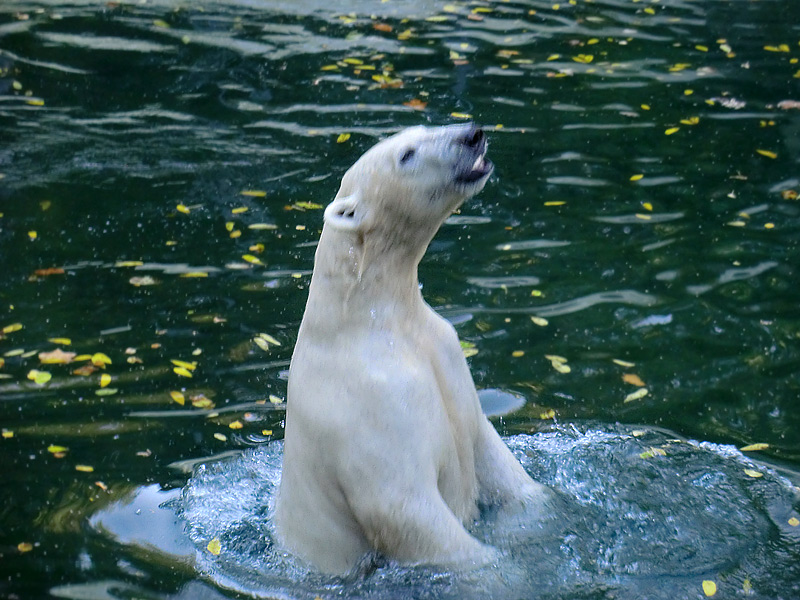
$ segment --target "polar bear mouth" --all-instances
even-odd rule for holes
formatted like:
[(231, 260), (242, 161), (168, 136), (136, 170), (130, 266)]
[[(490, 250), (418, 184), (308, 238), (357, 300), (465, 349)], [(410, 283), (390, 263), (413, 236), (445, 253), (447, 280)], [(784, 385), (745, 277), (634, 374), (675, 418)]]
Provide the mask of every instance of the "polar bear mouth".
[(454, 179), (456, 183), (469, 185), (477, 183), (488, 177), (494, 169), (493, 163), (486, 158), (487, 142), (482, 130), (476, 127), (471, 129), (468, 133), (456, 141), (462, 148), (462, 154), (456, 166), (456, 171)]
[(477, 156), (471, 166), (466, 171), (462, 171), (457, 174), (455, 180), (457, 183), (468, 184), (475, 183), (489, 176), (493, 170), (494, 166), (492, 162), (485, 158), (485, 153)]

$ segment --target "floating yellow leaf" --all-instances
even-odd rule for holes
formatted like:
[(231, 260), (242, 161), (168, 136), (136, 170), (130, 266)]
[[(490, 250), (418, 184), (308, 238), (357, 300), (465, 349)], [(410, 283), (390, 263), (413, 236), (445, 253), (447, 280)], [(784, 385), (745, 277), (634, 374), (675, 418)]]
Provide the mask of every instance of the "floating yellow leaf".
[(269, 346), (268, 342), (263, 339), (259, 337), (255, 337), (253, 341), (259, 348), (266, 352), (269, 351)]
[(660, 448), (650, 447), (649, 449), (639, 454), (640, 458), (645, 459), (652, 458), (656, 456), (666, 456), (666, 452)]
[(700, 51), (703, 52), (708, 52), (709, 48), (707, 46), (697, 44), (699, 45), (695, 45), (695, 48)]
[(462, 119), (472, 119), (472, 115), (467, 113), (456, 112), (452, 112), (451, 115), (452, 117)]
[(185, 404), (185, 398), (184, 394), (178, 391), (170, 391), (170, 398), (177, 403), (182, 406)]
[(643, 174), (635, 174), (630, 177), (630, 181), (637, 181), (641, 180), (644, 176)]
[(460, 343), (462, 350), (463, 355), (468, 358), (475, 355), (479, 352), (474, 343), (467, 341), (462, 340)]
[(96, 353), (91, 356), (91, 361), (94, 366), (99, 367), (103, 367), (107, 364), (111, 364), (112, 362), (110, 358), (106, 354), (102, 353)]
[(643, 381), (638, 375), (634, 374), (627, 373), (623, 374), (622, 378), (624, 382), (638, 387), (645, 387), (646, 384)]
[(250, 209), (247, 207), (243, 206), (241, 207), (237, 207), (232, 209), (232, 214), (241, 214), (246, 212)]
[(47, 451), (53, 454), (62, 454), (68, 451), (68, 448), (63, 446), (57, 445), (52, 445), (48, 446)]
[(336, 142), (339, 143), (343, 143), (350, 139), (351, 135), (350, 133), (343, 133), (338, 135)]
[(192, 375), (191, 371), (183, 367), (174, 367), (173, 370), (177, 375), (184, 377), (190, 378), (193, 376)]
[(692, 116), (692, 117), (687, 118), (680, 121), (682, 124), (689, 125), (695, 125), (699, 123), (700, 119), (696, 116)]
[(229, 428), (236, 430), (237, 429), (242, 429), (243, 425), (240, 421), (236, 420), (228, 424)]
[(269, 395), (269, 399), (270, 403), (275, 404), (279, 404), (283, 403), (283, 399), (277, 396), (273, 395)]
[(563, 357), (556, 355), (545, 355), (545, 358), (551, 362), (551, 366), (558, 372), (564, 374), (571, 372), (571, 368), (567, 364), (567, 359)]
[(651, 109), (650, 105), (646, 104), (641, 104), (640, 106), (642, 110), (648, 111)]
[(580, 54), (571, 58), (572, 60), (579, 63), (586, 64), (590, 63), (594, 60), (594, 56), (590, 54)]
[(253, 255), (249, 254), (242, 255), (242, 259), (252, 264), (259, 265), (263, 265), (263, 262), (257, 257)]
[(792, 517), (787, 521), (790, 526), (795, 527), (796, 527), (800, 526), (800, 521), (797, 517)]
[(20, 323), (14, 323), (3, 327), (2, 332), (4, 334), (12, 333), (21, 330), (24, 326)]
[(71, 352), (65, 352), (60, 349), (56, 349), (52, 351), (39, 353), (38, 358), (42, 364), (69, 364), (75, 357), (77, 353)]
[(512, 357), (517, 358), (524, 356), (525, 352), (522, 350), (515, 350), (517, 351), (513, 351), (511, 355)]
[(72, 342), (70, 338), (60, 337), (58, 338), (49, 338), (48, 340), (50, 343), (62, 345), (71, 345)]
[(248, 226), (249, 229), (258, 230), (272, 230), (277, 229), (277, 225), (265, 223), (257, 223), (249, 225)]
[(27, 542), (22, 542), (17, 545), (17, 550), (21, 553), (25, 553), (33, 550), (33, 545)]
[(710, 597), (715, 595), (717, 591), (717, 587), (714, 581), (708, 580), (704, 580), (702, 583), (702, 587), (703, 591), (706, 596)]
[(228, 437), (221, 433), (218, 432), (213, 434), (213, 437), (219, 441), (226, 442)]
[(323, 207), (321, 204), (309, 201), (300, 201), (293, 204), (292, 207), (296, 209), (305, 210), (311, 210), (322, 209)]
[(677, 127), (673, 127), (665, 130), (665, 135), (672, 135), (678, 131), (679, 131), (679, 128)]
[(33, 106), (44, 106), (45, 104), (44, 100), (42, 99), (33, 98), (26, 100), (26, 104)]
[(778, 154), (772, 151), (761, 149), (756, 149), (757, 153), (768, 158), (773, 159), (777, 158)]
[(760, 472), (756, 470), (752, 469), (745, 468), (744, 473), (753, 478), (758, 478), (763, 477), (763, 473)]
[(207, 549), (211, 554), (215, 555), (219, 555), (221, 551), (221, 543), (218, 538), (214, 538), (207, 544)]
[(28, 373), (27, 378), (30, 380), (34, 381), (35, 384), (39, 385), (43, 385), (50, 381), (52, 376), (49, 372), (33, 369)]
[(107, 388), (102, 388), (95, 391), (95, 395), (102, 397), (115, 395), (118, 391), (118, 388), (113, 388), (105, 387)]
[(548, 325), (549, 323), (547, 319), (541, 317), (533, 316), (532, 315), (531, 320), (531, 321), (538, 326), (539, 326), (543, 327)]
[(209, 277), (207, 272), (199, 271), (191, 271), (193, 272), (189, 272), (181, 274), (180, 277), (185, 278), (205, 278)]
[(267, 192), (262, 190), (244, 190), (240, 191), (240, 195), (251, 197), (260, 197), (262, 198), (267, 196)]
[(544, 201), (544, 206), (549, 206), (547, 207), (554, 206), (561, 206), (566, 204), (568, 202), (564, 201), (546, 201), (545, 203)]
[(271, 344), (280, 346), (281, 344), (277, 339), (270, 335), (265, 333), (259, 333), (258, 337), (259, 337)]
[(94, 467), (87, 465), (80, 465), (80, 464), (75, 466), (75, 470), (82, 472), (85, 472), (90, 473), (94, 471)]
[(171, 359), (171, 363), (178, 367), (184, 368), (188, 370), (193, 371), (197, 368), (197, 362), (195, 361), (190, 362), (184, 361), (177, 359)]
[(769, 444), (765, 443), (754, 443), (740, 448), (740, 451), (744, 452), (753, 451), (760, 451), (769, 448)]
[(10, 439), (14, 437), (14, 433), (12, 430), (4, 429), (3, 429), (1, 434), (3, 439)]
[(553, 409), (549, 409), (539, 414), (539, 419), (544, 420), (552, 419), (554, 418), (556, 414), (554, 410)]
[(107, 387), (111, 382), (112, 378), (109, 374), (105, 373), (101, 375), (100, 382), (100, 387), (103, 388)]
[(790, 52), (790, 48), (788, 44), (782, 44), (778, 45), (768, 45), (764, 46), (764, 50), (772, 52)]
[(119, 268), (130, 267), (136, 267), (144, 265), (143, 261), (142, 261), (135, 260), (137, 261), (119, 261), (115, 263), (115, 267)]
[(627, 395), (623, 402), (627, 403), (641, 399), (648, 395), (649, 391), (645, 388), (640, 388), (640, 389)]
[(170, 25), (165, 21), (161, 19), (156, 19), (153, 21), (153, 25), (157, 27), (164, 28), (170, 28)]
[(176, 210), (184, 214), (188, 214), (190, 213), (190, 209), (186, 206), (183, 204), (179, 204), (176, 206)]

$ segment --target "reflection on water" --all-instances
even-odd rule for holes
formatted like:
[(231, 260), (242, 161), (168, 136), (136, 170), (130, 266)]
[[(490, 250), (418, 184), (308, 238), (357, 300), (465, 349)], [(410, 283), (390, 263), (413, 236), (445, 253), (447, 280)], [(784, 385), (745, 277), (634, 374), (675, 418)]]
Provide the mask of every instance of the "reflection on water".
[[(188, 586), (194, 573), (132, 551), (140, 525), (116, 542), (85, 524), (114, 502), (182, 488), (188, 475), (170, 465), (188, 465), (281, 438), (288, 363), (306, 296), (323, 206), (334, 196), (342, 172), (378, 138), (408, 125), (477, 121), (486, 127), (496, 171), (485, 191), (447, 221), (420, 267), (424, 296), (454, 323), (470, 354), (470, 368), (504, 434), (537, 432), (553, 422), (627, 422), (666, 427), (690, 438), (740, 446), (763, 441), (758, 458), (789, 473), (800, 471), (800, 344), (800, 236), (800, 113), (797, 109), (800, 5), (789, 0), (510, 2), (358, 0), (341, 5), (308, 0), (120, 1), (2, 0), (0, 12), (0, 455), (5, 485), (0, 487), (1, 596), (37, 599), (52, 589), (65, 597), (215, 597), (213, 584)], [(759, 594), (767, 594), (770, 571), (782, 583), (791, 547), (784, 545), (786, 523), (779, 519), (752, 555), (762, 560)], [(588, 583), (568, 597), (609, 597), (611, 584), (578, 560)], [(618, 547), (578, 545), (580, 558)], [(740, 577), (721, 568), (707, 578)], [(61, 362), (42, 361), (58, 348)]]
[[(791, 483), (771, 469), (747, 458), (733, 447), (677, 440), (671, 432), (618, 426), (582, 429), (566, 426), (533, 436), (519, 435), (506, 440), (530, 474), (556, 491), (559, 498), (544, 521), (523, 514), (502, 518), (488, 513), (473, 528), (474, 535), (503, 551), (500, 563), (471, 573), (428, 568), (403, 568), (390, 563), (343, 578), (315, 575), (274, 543), (271, 516), (280, 475), (281, 443), (276, 442), (231, 459), (200, 465), (183, 491), (164, 494), (150, 486), (93, 517), (91, 525), (128, 547), (148, 548), (179, 563), (196, 556), (196, 567), (219, 586), (259, 597), (310, 598), (336, 596), (370, 598), (418, 597), (423, 598), (572, 598), (586, 590), (600, 590), (615, 598), (669, 598), (698, 595), (703, 580), (713, 580), (724, 597), (749, 586), (755, 598), (790, 597), (799, 591), (800, 573), (795, 557), (800, 548), (800, 536), (788, 522), (800, 509), (800, 496)], [(172, 541), (184, 532), (175, 520), (178, 513), (189, 534), (177, 548)], [(147, 520), (145, 527), (132, 525), (131, 520)], [(190, 538), (196, 551), (186, 552)]]

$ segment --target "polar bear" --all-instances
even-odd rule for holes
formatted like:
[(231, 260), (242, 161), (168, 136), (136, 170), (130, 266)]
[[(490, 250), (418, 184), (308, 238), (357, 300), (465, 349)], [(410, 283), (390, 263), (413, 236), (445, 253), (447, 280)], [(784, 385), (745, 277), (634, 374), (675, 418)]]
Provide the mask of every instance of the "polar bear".
[(422, 300), (416, 267), (441, 224), (463, 201), (482, 190), (494, 167), (485, 157), (487, 143), (482, 130), (470, 124), (444, 127), (412, 127), (384, 140), (365, 153), (344, 175), (339, 192), (324, 212), (324, 226), (316, 253), (308, 300), (290, 366), (282, 475), (274, 514), (278, 539), (286, 548), (321, 572), (341, 574), (353, 569), (365, 556), (376, 552), (404, 564), (481, 565), (495, 560), (497, 551), (473, 538), (464, 527), (477, 517), (479, 505), (542, 504), (547, 490), (528, 476), (483, 414), (455, 329)]

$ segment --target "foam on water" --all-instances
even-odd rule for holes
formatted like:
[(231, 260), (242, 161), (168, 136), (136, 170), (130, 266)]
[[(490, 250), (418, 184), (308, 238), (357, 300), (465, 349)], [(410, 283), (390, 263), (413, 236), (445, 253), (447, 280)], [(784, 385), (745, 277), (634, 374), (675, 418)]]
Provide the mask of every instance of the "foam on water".
[[(342, 578), (323, 576), (310, 571), (275, 544), (271, 516), (280, 475), (282, 443), (274, 443), (247, 451), (236, 458), (200, 465), (174, 505), (197, 549), (197, 566), (210, 580), (222, 587), (260, 597), (297, 598), (331, 597), (358, 598), (667, 598), (699, 596), (703, 579), (714, 579), (720, 591), (740, 592), (751, 585), (751, 597), (800, 598), (800, 531), (787, 522), (798, 511), (797, 491), (787, 479), (746, 457), (733, 447), (679, 440), (657, 430), (635, 431), (619, 425), (580, 430), (571, 425), (540, 434), (509, 437), (506, 441), (533, 478), (551, 487), (558, 495), (544, 521), (530, 515), (500, 516), (487, 510), (471, 530), (476, 537), (502, 550), (500, 562), (483, 569), (463, 572), (426, 567), (402, 567), (387, 561), (369, 560), (354, 575)], [(219, 556), (209, 552), (206, 545), (215, 538), (222, 544)], [(763, 474), (759, 478), (748, 475), (744, 469)]]

